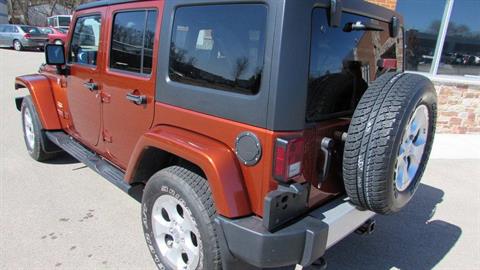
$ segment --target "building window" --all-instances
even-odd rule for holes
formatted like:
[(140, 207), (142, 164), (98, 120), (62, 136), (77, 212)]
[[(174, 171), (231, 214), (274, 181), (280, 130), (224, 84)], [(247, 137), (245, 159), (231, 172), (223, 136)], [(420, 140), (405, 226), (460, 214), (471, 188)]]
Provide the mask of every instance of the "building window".
[(267, 6), (260, 4), (230, 4), (228, 5), (212, 5), (185, 7), (178, 8), (176, 12), (171, 43), (169, 77), (174, 81), (220, 90), (252, 95), (256, 94), (259, 90), (264, 61), (265, 39), (267, 12)]
[(476, 1), (456, 0), (454, 3), (448, 27), (438, 70), (438, 74), (468, 76), (480, 76), (480, 23), (478, 18), (480, 10), (480, 1)]
[(405, 51), (406, 69), (411, 71), (430, 72), (440, 28), (443, 13), (446, 0), (425, 0), (421, 1), (413, 0), (399, 0), (397, 10), (404, 16), (405, 34)]
[(403, 15), (405, 20), (406, 44), (405, 56), (406, 62), (406, 70), (429, 73), (433, 75), (449, 75), (460, 76), (464, 78), (480, 78), (480, 25), (477, 18), (480, 7), (480, 1), (466, 0), (399, 0), (397, 4), (397, 11)]

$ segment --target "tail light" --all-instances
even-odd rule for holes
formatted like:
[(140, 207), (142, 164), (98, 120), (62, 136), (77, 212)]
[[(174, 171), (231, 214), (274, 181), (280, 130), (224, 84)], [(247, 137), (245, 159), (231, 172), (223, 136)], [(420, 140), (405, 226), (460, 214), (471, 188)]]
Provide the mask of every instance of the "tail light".
[(304, 149), (304, 138), (296, 138), (288, 139), (278, 138), (275, 143), (274, 156), (273, 173), (273, 177), (277, 180), (282, 182), (286, 182), (289, 180), (301, 175), (302, 173)]
[(27, 33), (27, 34), (24, 35), (24, 38), (28, 39), (31, 38), (31, 35)]

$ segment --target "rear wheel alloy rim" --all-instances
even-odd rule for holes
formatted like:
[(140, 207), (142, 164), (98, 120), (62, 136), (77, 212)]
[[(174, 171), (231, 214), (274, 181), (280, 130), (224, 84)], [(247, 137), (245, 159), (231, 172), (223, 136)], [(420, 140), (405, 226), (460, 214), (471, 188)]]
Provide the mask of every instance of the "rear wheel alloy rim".
[(397, 159), (395, 171), (395, 185), (397, 190), (401, 192), (407, 190), (413, 181), (417, 173), (421, 163), (428, 137), (429, 123), (429, 114), (427, 106), (421, 104), (415, 111), (405, 129), (402, 139)]
[(200, 248), (201, 244), (199, 231), (193, 219), (189, 210), (176, 198), (170, 195), (162, 195), (155, 201), (152, 212), (152, 226), (156, 243), (162, 256), (166, 259), (166, 263), (175, 269), (196, 269), (199, 263), (200, 257)]
[(63, 42), (60, 40), (56, 40), (54, 43), (54, 44), (59, 45), (63, 45)]
[(34, 128), (32, 119), (31, 114), (28, 108), (26, 108), (24, 114), (23, 118), (24, 122), (24, 127), (25, 135), (27, 142), (27, 143), (31, 150), (32, 148), (33, 150), (35, 139)]
[(20, 50), (21, 49), (21, 45), (19, 41), (15, 41), (14, 44), (15, 51), (16, 50)]

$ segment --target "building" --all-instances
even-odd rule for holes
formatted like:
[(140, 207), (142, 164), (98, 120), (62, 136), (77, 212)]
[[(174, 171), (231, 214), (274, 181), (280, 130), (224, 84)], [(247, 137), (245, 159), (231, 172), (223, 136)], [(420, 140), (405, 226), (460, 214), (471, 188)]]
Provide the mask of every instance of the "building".
[(434, 83), (438, 92), (439, 112), (437, 126), (437, 131), (445, 133), (480, 133), (480, 25), (478, 17), (480, 13), (480, 0), (370, 0), (369, 1), (391, 9), (395, 9), (403, 15), (405, 28), (405, 66), (408, 72), (412, 72), (428, 76)]
[(7, 4), (7, 0), (0, 0), (0, 24), (4, 24), (8, 23), (8, 15)]

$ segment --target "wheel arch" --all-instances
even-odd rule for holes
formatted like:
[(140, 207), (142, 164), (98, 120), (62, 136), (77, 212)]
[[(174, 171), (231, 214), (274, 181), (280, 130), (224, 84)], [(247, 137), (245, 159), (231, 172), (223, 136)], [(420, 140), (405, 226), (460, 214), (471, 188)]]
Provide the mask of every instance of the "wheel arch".
[(159, 170), (172, 165), (183, 165), (204, 175), (210, 186), (217, 211), (220, 215), (231, 218), (245, 216), (252, 213), (248, 197), (247, 190), (244, 185), (242, 174), (234, 153), (226, 146), (220, 142), (196, 133), (170, 126), (157, 126), (146, 133), (139, 139), (130, 159), (126, 172), (125, 179), (131, 184), (148, 181), (149, 177)]
[[(33, 102), (41, 122), (43, 129), (48, 130), (57, 130), (61, 129), (61, 125), (58, 116), (56, 108), (55, 101), (52, 90), (50, 82), (48, 78), (40, 74), (34, 75), (28, 75), (16, 77), (15, 82), (15, 90), (27, 88), (28, 89)], [(17, 99), (17, 109), (18, 107), (18, 102), (23, 99)]]

